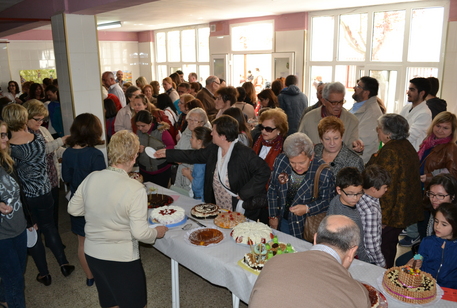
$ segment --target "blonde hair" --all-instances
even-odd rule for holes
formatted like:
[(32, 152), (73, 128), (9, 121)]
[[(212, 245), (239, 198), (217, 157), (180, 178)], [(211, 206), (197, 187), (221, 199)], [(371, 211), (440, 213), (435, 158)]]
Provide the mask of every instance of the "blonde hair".
[(183, 94), (182, 96), (181, 94), (180, 100), (181, 98), (184, 103), (185, 104), (193, 100), (194, 99), (196, 98), (193, 95), (189, 94)]
[(125, 164), (132, 161), (136, 158), (139, 148), (140, 144), (138, 136), (126, 130), (121, 130), (113, 135), (108, 145), (108, 160), (110, 165)]
[[(2, 149), (0, 146), (0, 163), (3, 167), (7, 167), (6, 170), (9, 173), (13, 172), (14, 161), (13, 160), (9, 154), (9, 143), (8, 141), (8, 146), (6, 149)], [(5, 127), (8, 132), (8, 126), (6, 122), (0, 120), (0, 127), (3, 126)]]
[(27, 109), (28, 114), (28, 118), (29, 120), (37, 116), (41, 116), (46, 117), (49, 115), (49, 112), (42, 102), (36, 99), (32, 99), (27, 101), (22, 105)]
[(172, 85), (172, 88), (176, 89), (177, 85), (176, 84), (172, 79), (173, 78), (167, 77), (166, 77), (162, 80)]
[(450, 123), (452, 127), (452, 141), (450, 142), (455, 143), (457, 140), (457, 119), (456, 115), (448, 111), (444, 111), (436, 115), (432, 122), (427, 131), (427, 136), (430, 136), (433, 132), (433, 128), (438, 124), (446, 123)]
[(141, 89), (146, 85), (148, 85), (148, 83), (145, 77), (141, 76), (136, 79), (136, 85)]
[(7, 123), (8, 127), (11, 131), (16, 132), (25, 128), (26, 125), (28, 120), (28, 113), (26, 108), (21, 105), (17, 104), (12, 104), (5, 106), (2, 112), (2, 116), (4, 121)]

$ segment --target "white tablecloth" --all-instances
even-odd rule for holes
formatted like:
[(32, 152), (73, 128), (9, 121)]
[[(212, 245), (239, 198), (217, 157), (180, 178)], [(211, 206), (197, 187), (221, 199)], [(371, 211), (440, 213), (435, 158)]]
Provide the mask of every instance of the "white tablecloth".
[[(250, 248), (246, 245), (236, 244), (229, 235), (231, 229), (220, 229), (224, 234), (224, 240), (218, 245), (211, 247), (202, 247), (194, 246), (185, 241), (184, 236), (187, 232), (180, 227), (170, 228), (163, 239), (157, 240), (154, 247), (172, 259), (214, 284), (225, 287), (241, 300), (248, 303), (250, 294), (253, 286), (258, 276), (241, 268), (237, 263)], [(371, 285), (379, 289), (376, 280), (386, 269), (356, 260), (355, 259), (349, 270), (353, 277), (358, 280)], [(157, 192), (172, 196), (175, 200), (173, 204), (184, 208), (190, 218), (190, 209), (195, 205), (201, 202), (179, 194), (175, 192), (150, 183), (146, 183), (147, 186), (152, 186), (158, 188)], [(275, 232), (280, 242), (291, 243), (294, 248), (298, 251), (307, 251), (312, 245), (307, 242), (275, 230)], [(457, 307), (457, 303), (441, 300), (435, 307)], [(389, 301), (389, 307), (413, 307), (415, 306)], [(208, 227), (216, 227), (213, 222), (213, 218), (208, 220), (197, 220)], [(195, 228), (200, 227), (191, 220), (187, 220), (186, 224), (192, 223)]]

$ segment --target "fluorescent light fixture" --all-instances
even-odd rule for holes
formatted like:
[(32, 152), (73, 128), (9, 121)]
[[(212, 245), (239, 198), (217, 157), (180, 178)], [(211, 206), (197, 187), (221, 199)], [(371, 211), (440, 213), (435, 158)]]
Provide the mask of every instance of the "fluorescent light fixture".
[(118, 28), (122, 26), (121, 22), (120, 21), (116, 21), (114, 22), (105, 23), (99, 24), (97, 26), (97, 30), (110, 29), (114, 28)]

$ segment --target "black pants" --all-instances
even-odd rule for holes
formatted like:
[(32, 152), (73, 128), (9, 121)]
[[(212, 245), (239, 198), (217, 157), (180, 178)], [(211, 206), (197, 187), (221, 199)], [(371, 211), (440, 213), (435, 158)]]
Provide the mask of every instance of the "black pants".
[(394, 266), (395, 257), (397, 251), (398, 237), (402, 230), (402, 228), (396, 228), (387, 226), (382, 229), (382, 239), (381, 250), (385, 258), (386, 262), (386, 267), (389, 268)]

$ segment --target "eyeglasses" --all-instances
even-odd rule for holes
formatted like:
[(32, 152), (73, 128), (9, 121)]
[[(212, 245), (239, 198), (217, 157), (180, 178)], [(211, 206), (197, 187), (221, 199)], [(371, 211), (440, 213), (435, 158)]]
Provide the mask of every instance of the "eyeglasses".
[(346, 101), (347, 100), (337, 101), (331, 101), (327, 99), (323, 98), (332, 105), (334, 106), (339, 105), (343, 105)]
[(442, 201), (448, 196), (450, 195), (448, 194), (445, 195), (441, 194), (435, 194), (429, 191), (427, 191), (426, 194), (426, 196), (430, 198), (430, 199), (435, 198), (436, 198), (441, 201)]
[(212, 81), (218, 85), (220, 85), (220, 83), (216, 81)]
[(195, 123), (204, 122), (196, 119), (185, 119), (189, 122), (193, 122)]
[(7, 139), (8, 138), (8, 134), (6, 133), (2, 133), (4, 132), (0, 133), (0, 138), (3, 139)]
[(363, 89), (363, 87), (357, 84), (353, 87), (356, 88)]
[(363, 195), (365, 194), (363, 192), (354, 194), (350, 194), (346, 193), (343, 189), (340, 190), (348, 197), (353, 198), (357, 198), (362, 196)]
[(264, 130), (269, 133), (273, 132), (276, 128), (276, 127), (274, 128), (266, 126), (264, 126), (261, 124), (259, 124), (259, 129), (260, 131)]
[(44, 118), (39, 119), (37, 118), (31, 118), (37, 122), (44, 122)]

